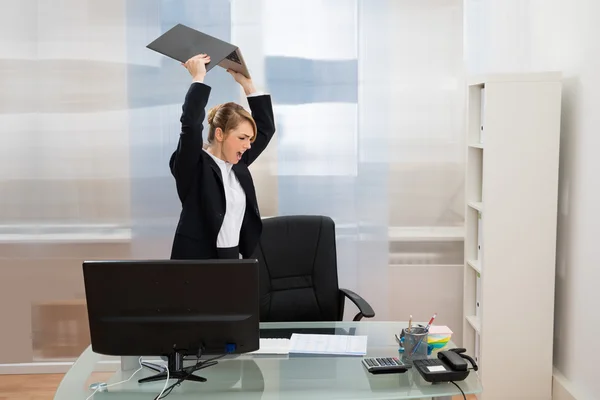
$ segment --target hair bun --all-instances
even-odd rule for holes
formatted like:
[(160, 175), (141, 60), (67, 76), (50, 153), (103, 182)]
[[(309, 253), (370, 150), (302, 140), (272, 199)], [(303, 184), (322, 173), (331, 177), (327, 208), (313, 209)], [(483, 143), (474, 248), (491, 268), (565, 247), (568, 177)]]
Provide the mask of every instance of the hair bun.
[(211, 126), (212, 125), (215, 117), (222, 105), (218, 105), (213, 107), (208, 111), (208, 122)]

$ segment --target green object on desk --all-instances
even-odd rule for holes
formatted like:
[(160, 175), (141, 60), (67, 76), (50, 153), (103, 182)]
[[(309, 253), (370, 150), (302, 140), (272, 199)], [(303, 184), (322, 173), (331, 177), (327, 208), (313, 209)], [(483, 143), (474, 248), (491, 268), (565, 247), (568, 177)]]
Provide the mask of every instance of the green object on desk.
[[(373, 375), (365, 370), (360, 356), (308, 356), (254, 355), (246, 354), (222, 358), (218, 364), (195, 373), (208, 379), (205, 383), (185, 382), (175, 388), (170, 396), (179, 399), (209, 398), (213, 400), (253, 400), (293, 400), (347, 398), (357, 400), (434, 398), (444, 400), (461, 392), (451, 383), (433, 385), (423, 380), (413, 367), (404, 374), (384, 375)], [(261, 328), (270, 331), (315, 328), (339, 328), (353, 335), (364, 335), (368, 337), (366, 357), (397, 357), (398, 346), (393, 335), (407, 327), (407, 322), (360, 321), (355, 322), (269, 323), (261, 323)], [(136, 369), (121, 371), (118, 357), (103, 356), (95, 353), (88, 347), (64, 377), (55, 395), (55, 400), (85, 399), (93, 393), (89, 389), (89, 382), (97, 382), (92, 373), (112, 371), (112, 376), (105, 382), (109, 385), (129, 378)], [(139, 384), (137, 380), (155, 372), (143, 368), (128, 382), (110, 387), (107, 392), (99, 393), (92, 399), (124, 400), (146, 398), (153, 399), (161, 390), (165, 382)], [(482, 388), (476, 374), (472, 373), (459, 384), (466, 394), (480, 393)], [(161, 362), (159, 357), (145, 357), (144, 361), (154, 361)]]

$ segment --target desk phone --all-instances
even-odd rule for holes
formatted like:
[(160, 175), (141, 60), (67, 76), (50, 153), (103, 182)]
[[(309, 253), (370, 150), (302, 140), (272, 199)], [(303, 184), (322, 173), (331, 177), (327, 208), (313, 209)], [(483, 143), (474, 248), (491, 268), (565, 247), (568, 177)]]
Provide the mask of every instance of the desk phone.
[(463, 353), (467, 351), (463, 348), (456, 348), (445, 351), (438, 352), (438, 359), (426, 359), (412, 361), (415, 367), (426, 381), (431, 383), (457, 381), (461, 381), (467, 378), (469, 371), (466, 359), (470, 362), (473, 370), (477, 371), (478, 367), (474, 360), (469, 356)]

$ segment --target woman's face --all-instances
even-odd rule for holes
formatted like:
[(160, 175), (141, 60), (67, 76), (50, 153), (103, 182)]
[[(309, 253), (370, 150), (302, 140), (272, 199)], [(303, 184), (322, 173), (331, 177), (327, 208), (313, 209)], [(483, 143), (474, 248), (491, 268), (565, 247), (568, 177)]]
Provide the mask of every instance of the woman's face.
[(221, 152), (224, 160), (232, 164), (237, 164), (241, 159), (244, 152), (251, 148), (251, 140), (253, 136), (253, 126), (247, 121), (243, 121), (235, 128), (231, 130), (225, 135), (223, 136)]

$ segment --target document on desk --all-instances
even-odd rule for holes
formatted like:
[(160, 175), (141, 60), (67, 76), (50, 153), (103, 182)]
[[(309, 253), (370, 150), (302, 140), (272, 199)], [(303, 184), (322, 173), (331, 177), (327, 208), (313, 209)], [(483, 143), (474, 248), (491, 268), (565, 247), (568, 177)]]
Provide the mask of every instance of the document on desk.
[(367, 336), (339, 335), (313, 334), (293, 334), (290, 341), (290, 354), (323, 355), (358, 356), (362, 356), (366, 355), (367, 347)]
[(249, 353), (256, 355), (288, 355), (290, 346), (290, 339), (284, 338), (260, 338), (259, 346), (259, 350)]

